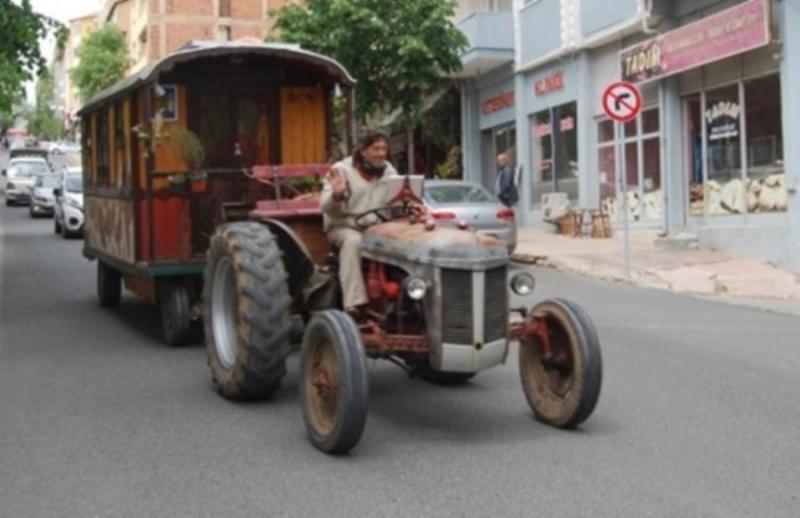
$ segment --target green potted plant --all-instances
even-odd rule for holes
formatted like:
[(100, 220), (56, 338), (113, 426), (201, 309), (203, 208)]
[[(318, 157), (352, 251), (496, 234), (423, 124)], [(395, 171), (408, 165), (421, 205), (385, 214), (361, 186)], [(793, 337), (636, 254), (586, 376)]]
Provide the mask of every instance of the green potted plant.
[(188, 176), (191, 192), (196, 193), (201, 193), (207, 190), (208, 175), (204, 168), (205, 156), (205, 152), (202, 144), (199, 138), (193, 131), (183, 128), (176, 128), (170, 132), (170, 138), (179, 157), (187, 166), (189, 170)]
[(188, 174), (188, 178), (191, 192), (194, 193), (204, 193), (207, 189), (207, 173), (203, 170), (193, 170)]
[(187, 192), (187, 179), (185, 174), (181, 173), (175, 173), (167, 176), (167, 180), (170, 192), (174, 194), (183, 194)]

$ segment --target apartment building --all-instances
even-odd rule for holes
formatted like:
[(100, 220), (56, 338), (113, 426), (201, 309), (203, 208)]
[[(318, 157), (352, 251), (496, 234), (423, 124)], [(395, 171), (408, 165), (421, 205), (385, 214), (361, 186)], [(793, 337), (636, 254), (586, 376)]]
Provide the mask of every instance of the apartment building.
[[(565, 193), (575, 207), (602, 208), (620, 223), (625, 217), (635, 226), (657, 228), (670, 235), (692, 233), (704, 245), (782, 264), (800, 273), (800, 147), (791, 145), (800, 139), (800, 4), (783, 0), (515, 0), (510, 12), (477, 12), (458, 23), (470, 41), (460, 74), (465, 172), (468, 177), (492, 186), (495, 154), (508, 151), (521, 169), (519, 214), (528, 225), (542, 224), (541, 196), (554, 192)], [(601, 94), (610, 82), (623, 79), (638, 84), (645, 102), (640, 117), (617, 130), (603, 113)]]
[(109, 0), (109, 4), (127, 4), (128, 13), (119, 18), (124, 21), (127, 17), (128, 23), (122, 31), (127, 33), (132, 62), (131, 73), (135, 72), (150, 62), (171, 53), (192, 40), (232, 40), (244, 38), (264, 39), (270, 27), (269, 12), (288, 5), (293, 0)]
[(70, 77), (70, 71), (78, 65), (78, 51), (82, 41), (95, 29), (96, 12), (81, 17), (73, 19), (68, 22), (69, 34), (63, 50), (55, 49), (52, 66), (54, 78), (54, 87), (55, 109), (57, 114), (62, 117), (65, 129), (73, 138), (77, 120), (76, 114), (81, 105), (79, 93)]

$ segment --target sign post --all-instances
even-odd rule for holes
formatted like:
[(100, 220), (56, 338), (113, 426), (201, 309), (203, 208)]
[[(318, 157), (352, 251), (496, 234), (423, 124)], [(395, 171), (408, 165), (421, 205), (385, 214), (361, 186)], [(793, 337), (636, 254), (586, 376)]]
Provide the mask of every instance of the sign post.
[(617, 186), (622, 195), (623, 228), (624, 238), (624, 269), (626, 278), (630, 278), (630, 248), (629, 211), (627, 185), (627, 168), (625, 150), (623, 124), (635, 119), (641, 110), (642, 104), (641, 94), (637, 86), (628, 82), (621, 81), (612, 83), (605, 89), (602, 100), (602, 105), (607, 116), (614, 121), (616, 146), (617, 163), (619, 172)]

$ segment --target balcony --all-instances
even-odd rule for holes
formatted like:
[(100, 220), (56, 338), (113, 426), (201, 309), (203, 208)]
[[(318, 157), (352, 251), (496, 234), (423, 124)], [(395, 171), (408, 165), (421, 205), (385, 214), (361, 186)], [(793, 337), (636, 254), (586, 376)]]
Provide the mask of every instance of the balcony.
[(513, 16), (511, 12), (501, 11), (493, 12), (475, 12), (469, 15), (456, 25), (465, 35), (469, 42), (468, 47), (461, 56), (463, 67), (461, 71), (452, 76), (458, 78), (474, 77), (488, 72), (513, 61), (514, 57)]

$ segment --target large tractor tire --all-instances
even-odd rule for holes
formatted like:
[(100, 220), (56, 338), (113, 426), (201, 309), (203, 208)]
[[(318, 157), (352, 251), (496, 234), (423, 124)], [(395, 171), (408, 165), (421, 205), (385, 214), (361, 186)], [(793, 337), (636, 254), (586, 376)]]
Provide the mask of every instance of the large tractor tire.
[(326, 310), (315, 315), (307, 326), (302, 347), (300, 391), (304, 420), (310, 442), (321, 451), (332, 454), (343, 454), (349, 452), (359, 442), (366, 424), (368, 401), (368, 376), (365, 354), (358, 328), (350, 316), (340, 310)]
[(165, 280), (158, 283), (158, 302), (163, 335), (166, 343), (174, 347), (185, 345), (191, 340), (191, 303), (186, 285), (183, 280)]
[(602, 362), (599, 342), (595, 328), (587, 313), (575, 303), (560, 299), (545, 300), (533, 308), (532, 314), (540, 316), (546, 324), (552, 353), (550, 360), (543, 358), (542, 338), (537, 337), (520, 344), (519, 365), (523, 390), (536, 419), (544, 423), (561, 428), (573, 428), (587, 419), (594, 410), (600, 394), (602, 378)]
[(115, 307), (119, 305), (121, 297), (121, 277), (120, 273), (101, 260), (97, 259), (97, 295), (100, 306), (108, 308)]
[(268, 228), (258, 223), (250, 222), (238, 222), (221, 226), (211, 239), (206, 261), (203, 300), (203, 312), (208, 362), (214, 382), (222, 395), (230, 399), (252, 399), (268, 397), (278, 389), (282, 378), (286, 373), (285, 359), (291, 351), (289, 337), (291, 330), (290, 307), (291, 303), (281, 251)]

